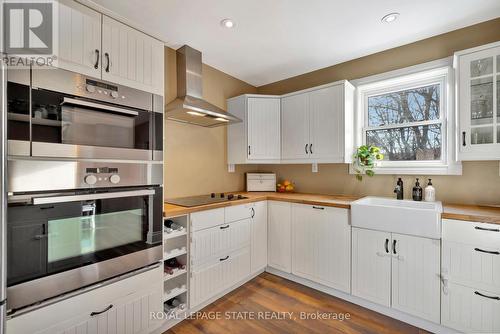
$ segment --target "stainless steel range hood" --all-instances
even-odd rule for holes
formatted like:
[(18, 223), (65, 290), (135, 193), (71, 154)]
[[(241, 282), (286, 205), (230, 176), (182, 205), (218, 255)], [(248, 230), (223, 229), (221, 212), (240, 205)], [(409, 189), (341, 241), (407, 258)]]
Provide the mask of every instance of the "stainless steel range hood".
[(201, 52), (185, 45), (177, 50), (176, 58), (177, 62), (177, 98), (166, 106), (166, 119), (207, 127), (213, 127), (225, 125), (242, 121), (238, 118), (211, 104), (203, 99), (202, 90), (202, 56)]

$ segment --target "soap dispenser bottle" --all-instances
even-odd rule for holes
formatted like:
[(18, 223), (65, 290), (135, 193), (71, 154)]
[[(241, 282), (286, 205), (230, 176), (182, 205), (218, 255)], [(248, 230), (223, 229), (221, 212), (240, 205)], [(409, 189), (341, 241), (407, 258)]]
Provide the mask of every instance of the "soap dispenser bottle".
[(421, 187), (419, 182), (419, 178), (416, 178), (416, 182), (414, 188), (413, 186), (412, 196), (414, 201), (422, 201), (423, 193), (422, 187)]
[(432, 184), (431, 179), (427, 179), (429, 180), (427, 185), (425, 189), (425, 201), (430, 202), (434, 202), (435, 200), (435, 189)]

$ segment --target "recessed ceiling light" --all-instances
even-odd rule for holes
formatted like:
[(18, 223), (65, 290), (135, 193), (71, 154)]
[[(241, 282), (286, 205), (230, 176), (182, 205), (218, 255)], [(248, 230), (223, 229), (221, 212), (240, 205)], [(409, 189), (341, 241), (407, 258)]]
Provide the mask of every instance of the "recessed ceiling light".
[(230, 19), (228, 18), (223, 20), (219, 23), (224, 27), (227, 28), (233, 28), (234, 26), (234, 22)]
[(386, 15), (383, 17), (382, 17), (381, 21), (386, 23), (390, 23), (394, 21), (398, 18), (400, 14), (395, 12), (396, 13), (391, 13)]
[(196, 116), (206, 116), (205, 114), (194, 111), (187, 111), (188, 114)]

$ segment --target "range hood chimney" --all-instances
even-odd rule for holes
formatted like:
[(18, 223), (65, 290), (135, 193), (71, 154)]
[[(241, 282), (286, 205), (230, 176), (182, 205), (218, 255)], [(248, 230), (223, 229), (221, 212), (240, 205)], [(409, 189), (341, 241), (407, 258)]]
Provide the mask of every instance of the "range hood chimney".
[(233, 123), (241, 122), (242, 120), (209, 103), (203, 99), (202, 88), (202, 56), (201, 52), (185, 45), (176, 51), (177, 71), (177, 98), (166, 106), (166, 119), (207, 127), (212, 127), (221, 126)]

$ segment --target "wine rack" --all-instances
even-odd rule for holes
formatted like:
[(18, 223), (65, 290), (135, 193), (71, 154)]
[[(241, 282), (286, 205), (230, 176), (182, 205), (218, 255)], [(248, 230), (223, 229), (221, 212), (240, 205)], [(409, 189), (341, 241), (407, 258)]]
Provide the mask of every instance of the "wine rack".
[(188, 215), (181, 216), (164, 219), (163, 240), (164, 290), (163, 295), (164, 311), (170, 317), (178, 316), (187, 311), (188, 307), (188, 303), (189, 265), (189, 237), (189, 230)]

